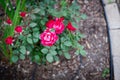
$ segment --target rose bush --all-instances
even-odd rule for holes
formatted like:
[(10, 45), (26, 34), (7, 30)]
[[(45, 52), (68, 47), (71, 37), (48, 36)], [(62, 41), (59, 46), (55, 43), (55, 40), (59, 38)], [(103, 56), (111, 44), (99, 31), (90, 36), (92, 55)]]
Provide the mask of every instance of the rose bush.
[[(86, 54), (83, 46), (79, 44), (79, 41), (83, 36), (80, 32), (76, 23), (80, 21), (80, 19), (84, 19), (86, 18), (85, 14), (83, 14), (79, 13), (79, 6), (75, 0), (73, 2), (69, 3), (65, 0), (58, 1), (52, 0), (42, 0), (37, 3), (34, 1), (29, 1), (23, 0), (22, 2), (20, 1), (16, 2), (17, 6), (15, 12), (11, 7), (11, 12), (10, 10), (9, 12), (7, 8), (6, 11), (8, 15), (6, 20), (5, 22), (9, 25), (2, 23), (3, 25), (1, 29), (3, 31), (2, 40), (0, 40), (0, 48), (2, 49), (3, 53), (7, 59), (11, 62), (16, 62), (20, 59), (24, 60), (24, 59), (29, 57), (29, 58), (31, 61), (39, 63), (39, 64), (46, 63), (46, 61), (51, 62), (57, 61), (59, 60), (59, 56), (63, 56), (68, 59), (72, 58), (71, 57), (70, 53), (69, 55), (69, 50), (74, 48), (75, 52), (73, 52), (77, 55), (80, 55), (85, 56)], [(2, 7), (6, 8), (5, 6)], [(57, 8), (56, 6), (57, 3)]]

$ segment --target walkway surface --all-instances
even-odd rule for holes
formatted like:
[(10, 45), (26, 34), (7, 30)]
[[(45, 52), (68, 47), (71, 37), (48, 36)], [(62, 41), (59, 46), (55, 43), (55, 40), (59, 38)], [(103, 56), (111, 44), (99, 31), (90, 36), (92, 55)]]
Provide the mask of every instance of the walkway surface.
[(113, 61), (114, 69), (114, 79), (116, 80), (120, 80), (120, 15), (118, 7), (116, 3), (115, 4), (115, 0), (103, 0), (103, 1), (105, 5), (104, 7), (105, 11), (108, 24), (109, 34), (110, 32), (110, 38), (111, 48)]

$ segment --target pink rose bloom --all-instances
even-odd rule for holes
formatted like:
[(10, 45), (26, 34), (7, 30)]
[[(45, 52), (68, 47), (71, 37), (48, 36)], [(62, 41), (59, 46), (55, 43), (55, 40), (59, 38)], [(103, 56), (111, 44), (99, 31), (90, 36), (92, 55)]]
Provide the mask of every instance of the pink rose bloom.
[(11, 25), (12, 23), (13, 22), (9, 19), (7, 19), (6, 22), (7, 24)]
[(13, 43), (13, 38), (10, 36), (5, 39), (5, 43), (9, 45)]
[(22, 31), (22, 26), (16, 26), (15, 30), (17, 33), (21, 33)]
[(55, 30), (56, 34), (61, 34), (63, 32), (64, 28), (64, 23), (63, 22), (64, 18), (62, 17), (60, 18), (56, 18), (55, 22), (53, 26), (53, 27)]
[(66, 26), (68, 30), (73, 31), (77, 30), (75, 29), (77, 28), (73, 27), (74, 26), (70, 23), (72, 22), (68, 22), (68, 25)]
[(46, 27), (49, 28), (53, 28), (53, 26), (55, 22), (54, 20), (50, 20), (46, 23)]
[(55, 32), (50, 32), (50, 30), (46, 29), (48, 30), (45, 30), (41, 35), (40, 33), (41, 44), (45, 46), (52, 46), (58, 39), (58, 37)]
[(27, 13), (25, 12), (20, 12), (20, 16), (22, 17), (26, 17), (27, 15)]

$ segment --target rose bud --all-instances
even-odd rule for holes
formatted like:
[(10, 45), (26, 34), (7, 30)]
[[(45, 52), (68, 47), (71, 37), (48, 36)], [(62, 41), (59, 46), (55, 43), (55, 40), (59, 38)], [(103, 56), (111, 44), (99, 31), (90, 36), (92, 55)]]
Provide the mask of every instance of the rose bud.
[(20, 33), (22, 33), (22, 26), (16, 26), (15, 31), (15, 32)]
[(10, 36), (5, 39), (5, 43), (9, 45), (13, 44), (13, 40), (12, 36)]
[(71, 23), (72, 22), (68, 22), (68, 26), (67, 24), (66, 28), (71, 31), (75, 31), (77, 29), (74, 27), (73, 26)]
[(8, 18), (6, 21), (7, 24), (12, 25), (12, 23), (11, 19)]
[(20, 12), (20, 15), (22, 18), (27, 16), (27, 13), (25, 12)]

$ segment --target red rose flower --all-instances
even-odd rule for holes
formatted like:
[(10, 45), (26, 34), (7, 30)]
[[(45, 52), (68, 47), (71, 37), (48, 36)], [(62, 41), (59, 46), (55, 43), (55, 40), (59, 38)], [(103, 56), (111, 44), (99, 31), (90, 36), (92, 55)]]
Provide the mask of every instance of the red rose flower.
[(11, 25), (12, 23), (13, 22), (9, 19), (7, 19), (6, 22), (7, 24)]
[(22, 31), (22, 26), (16, 26), (15, 30), (17, 33), (21, 33)]
[(56, 18), (55, 22), (53, 26), (53, 27), (55, 30), (56, 34), (61, 34), (63, 32), (64, 28), (64, 23), (63, 22), (64, 18), (62, 17), (60, 18)]
[(52, 46), (58, 39), (58, 37), (55, 32), (50, 32), (48, 29), (46, 30), (41, 34), (40, 33), (41, 44), (45, 46)]
[(50, 20), (46, 23), (46, 27), (49, 28), (54, 28), (57, 35), (58, 34), (59, 34), (63, 32), (64, 28), (64, 24), (63, 23), (64, 17), (60, 17), (62, 18), (57, 18), (54, 20)]
[(13, 43), (13, 38), (10, 36), (5, 39), (5, 43), (9, 45)]
[(70, 23), (72, 22), (68, 22), (68, 25), (66, 26), (68, 30), (73, 31), (77, 30), (75, 29), (77, 28), (73, 27), (74, 26)]
[(26, 17), (27, 15), (27, 13), (25, 12), (20, 12), (20, 16), (22, 17)]
[(53, 28), (53, 26), (55, 22), (54, 20), (50, 20), (46, 23), (46, 27), (49, 28)]

